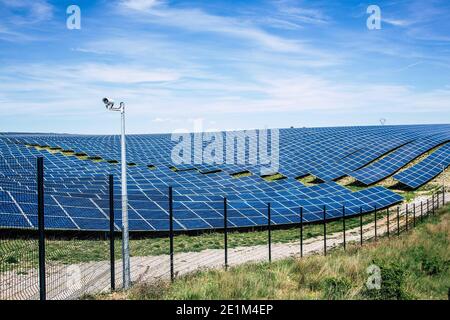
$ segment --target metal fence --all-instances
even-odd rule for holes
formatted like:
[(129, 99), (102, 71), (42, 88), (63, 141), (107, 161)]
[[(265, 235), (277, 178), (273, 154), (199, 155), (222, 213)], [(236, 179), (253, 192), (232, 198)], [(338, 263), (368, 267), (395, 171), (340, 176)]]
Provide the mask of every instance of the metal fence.
[(11, 237), (10, 233), (0, 233), (0, 300), (11, 299), (17, 299), (21, 300), (28, 299), (39, 299), (40, 292), (39, 287), (38, 271), (39, 253), (37, 237), (37, 230), (30, 230), (30, 234)]
[[(212, 268), (224, 268), (252, 261), (270, 261), (292, 256), (301, 257), (312, 254), (326, 254), (338, 247), (346, 249), (350, 243), (362, 246), (369, 241), (376, 241), (381, 237), (396, 237), (432, 216), (447, 202), (449, 196), (444, 189), (405, 205), (380, 210), (376, 208), (369, 214), (350, 214), (343, 205), (340, 217), (328, 216), (327, 207), (323, 207), (322, 220), (311, 223), (305, 222), (303, 208), (298, 208), (298, 224), (289, 227), (291, 239), (279, 239), (279, 230), (272, 227), (271, 204), (267, 204), (264, 221), (265, 225), (259, 226), (253, 242), (246, 243), (241, 241), (243, 233), (238, 229), (230, 228), (229, 212), (229, 201), (225, 197), (220, 204), (223, 210), (218, 230), (200, 235), (200, 247), (183, 248), (181, 242), (190, 244), (192, 235), (177, 234), (174, 229), (177, 214), (170, 186), (168, 190), (168, 233), (159, 237), (131, 235), (131, 279), (133, 284), (162, 280), (166, 282), (199, 269)], [(12, 202), (11, 192), (32, 204), (26, 208), (27, 212), (11, 213), (0, 218), (9, 220), (0, 231), (0, 299), (77, 299), (87, 295), (113, 291), (123, 286), (121, 234), (114, 221), (114, 183), (112, 175), (103, 180), (109, 192), (108, 231), (102, 232), (57, 232), (46, 227), (52, 219), (51, 214), (45, 214), (45, 188), (57, 189), (57, 186), (44, 186), (44, 170), (42, 158), (37, 160), (35, 168), (36, 176), (25, 175), (12, 169), (10, 179), (2, 179), (3, 184), (14, 180), (15, 184), (7, 183), (7, 191), (0, 191), (0, 202)], [(25, 228), (20, 216), (32, 217), (35, 227)], [(98, 199), (100, 195), (80, 193), (80, 199)], [(75, 200), (78, 195), (72, 194)]]
[[(0, 202), (6, 213), (0, 213), (1, 224), (0, 229), (0, 300), (11, 299), (75, 299), (87, 294), (115, 290), (115, 283), (121, 272), (115, 273), (116, 257), (120, 257), (120, 246), (115, 238), (120, 240), (120, 231), (114, 228), (114, 218), (113, 183), (112, 176), (102, 179), (101, 183), (109, 189), (110, 208), (107, 212), (109, 219), (109, 231), (101, 232), (69, 231), (61, 221), (70, 219), (62, 212), (58, 213), (46, 203), (56, 202), (54, 195), (65, 195), (59, 184), (50, 181), (44, 182), (44, 167), (43, 158), (39, 158), (34, 162), (26, 158), (22, 159), (16, 158), (9, 159), (1, 158), (0, 163)], [(99, 199), (101, 194), (81, 192), (71, 194), (73, 201), (82, 200)]]
[[(29, 172), (36, 172), (36, 163), (31, 161), (19, 161), (11, 157), (0, 157), (0, 186), (5, 187), (0, 189), (0, 202), (4, 208), (8, 210), (8, 214), (0, 214), (0, 218), (3, 226), (7, 227), (0, 230), (0, 300), (7, 299), (39, 299), (40, 292), (39, 287), (39, 240), (38, 242), (39, 233), (38, 228), (32, 226), (24, 215), (14, 203), (14, 195), (18, 195), (24, 202), (31, 203), (37, 203), (37, 193), (28, 192), (31, 190), (36, 190), (37, 185), (35, 177), (31, 176)], [(37, 208), (30, 205), (27, 209), (31, 217), (37, 217)], [(24, 226), (29, 226), (26, 232), (21, 231)]]

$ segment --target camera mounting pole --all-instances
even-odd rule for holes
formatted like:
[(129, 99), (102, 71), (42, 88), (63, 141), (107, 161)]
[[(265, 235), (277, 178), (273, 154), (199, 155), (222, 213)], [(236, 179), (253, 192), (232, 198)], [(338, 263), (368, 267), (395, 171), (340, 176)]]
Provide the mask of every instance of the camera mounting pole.
[(131, 283), (130, 264), (129, 237), (128, 214), (127, 180), (126, 146), (125, 135), (125, 106), (124, 102), (120, 102), (119, 106), (115, 106), (113, 100), (107, 98), (103, 98), (103, 102), (108, 110), (113, 111), (119, 111), (121, 114), (121, 191), (122, 213), (122, 250), (123, 272), (123, 285), (124, 289), (128, 289)]

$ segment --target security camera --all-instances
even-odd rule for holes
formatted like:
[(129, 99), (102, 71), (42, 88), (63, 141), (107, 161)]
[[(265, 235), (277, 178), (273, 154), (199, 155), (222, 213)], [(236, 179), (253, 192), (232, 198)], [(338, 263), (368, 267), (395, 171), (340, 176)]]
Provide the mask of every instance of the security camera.
[(111, 109), (114, 105), (114, 101), (111, 99), (109, 99), (105, 97), (105, 98), (102, 99), (103, 103), (104, 103), (106, 108)]

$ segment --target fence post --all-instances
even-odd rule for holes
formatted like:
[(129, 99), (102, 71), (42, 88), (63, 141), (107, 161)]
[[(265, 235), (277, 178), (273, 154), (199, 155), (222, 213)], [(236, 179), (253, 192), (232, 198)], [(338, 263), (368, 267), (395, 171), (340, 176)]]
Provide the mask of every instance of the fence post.
[(326, 206), (324, 206), (323, 209), (323, 224), (324, 240), (324, 254), (326, 257), (327, 252), (326, 237)]
[(173, 191), (171, 185), (169, 188), (169, 238), (170, 244), (169, 242), (170, 258), (170, 274), (171, 280), (173, 283), (174, 279), (174, 248), (173, 243), (174, 241), (173, 236), (174, 238), (173, 229)]
[(360, 209), (360, 244), (362, 247), (363, 243), (363, 219), (362, 214), (363, 216), (363, 210), (361, 206)]
[(387, 215), (387, 235), (389, 239), (390, 236), (390, 210), (388, 207), (386, 211)]
[(343, 205), (343, 210), (342, 208), (343, 212), (343, 245), (345, 251), (346, 249), (346, 222), (345, 224), (346, 216), (345, 205)]
[(439, 203), (440, 205), (439, 196), (439, 191), (437, 191), (435, 197), (436, 204), (435, 207), (437, 209), (439, 209)]
[(429, 211), (430, 213), (429, 208), (429, 200), (427, 197), (427, 216), (429, 216)]
[(301, 207), (300, 210), (300, 256), (303, 257), (303, 207)]
[(444, 207), (445, 203), (445, 186), (443, 186), (442, 189), (442, 204)]
[(405, 220), (406, 231), (408, 231), (408, 204), (406, 204), (406, 209), (405, 216), (406, 222)]
[(39, 250), (39, 278), (40, 296), (40, 300), (46, 300), (46, 282), (45, 259), (45, 233), (44, 210), (44, 168), (43, 157), (37, 157), (37, 188), (38, 216)]
[(435, 191), (433, 194), (433, 200), (434, 198), (433, 203), (433, 215), (437, 214), (436, 213), (436, 199), (437, 197)]
[(439, 209), (439, 194), (437, 191), (435, 194), (435, 203), (434, 207), (436, 209), (434, 210)]
[(272, 260), (271, 249), (271, 205), (272, 204), (268, 203), (268, 240), (269, 258), (269, 262), (273, 261)]
[(109, 175), (109, 208), (110, 228), (109, 232), (110, 246), (110, 272), (111, 280), (110, 278), (111, 291), (115, 291), (115, 247), (114, 224), (114, 180), (113, 175)]
[(421, 201), (420, 205), (420, 209), (421, 213), (420, 216), (420, 221), (423, 222), (423, 201)]
[(437, 194), (437, 207), (438, 209), (441, 208), (440, 193), (441, 193), (438, 189)]
[(400, 234), (400, 208), (401, 207), (397, 206), (397, 236), (401, 235)]
[(414, 202), (413, 204), (413, 227), (417, 226), (416, 225), (416, 206)]
[(439, 189), (436, 194), (436, 202), (437, 206), (435, 206), (439, 209), (441, 207), (438, 207), (442, 204), (441, 203), (439, 200)]
[(432, 214), (435, 215), (435, 196), (433, 191), (432, 198)]
[(225, 266), (225, 270), (229, 269), (228, 268), (228, 237), (227, 232), (228, 234), (227, 213), (227, 199), (225, 196), (223, 200), (224, 202), (224, 252)]
[(375, 241), (377, 241), (377, 208), (375, 205), (374, 210), (374, 226), (375, 230), (374, 233), (375, 237)]
[(436, 193), (436, 207), (437, 209), (441, 208), (438, 206), (440, 206), (439, 195), (439, 189)]

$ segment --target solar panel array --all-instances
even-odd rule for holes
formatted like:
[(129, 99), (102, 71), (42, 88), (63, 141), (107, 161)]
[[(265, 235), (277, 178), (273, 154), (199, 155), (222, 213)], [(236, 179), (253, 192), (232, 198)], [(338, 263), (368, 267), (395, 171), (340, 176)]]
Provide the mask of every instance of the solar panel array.
[(367, 166), (351, 173), (351, 176), (355, 178), (359, 181), (367, 185), (375, 183), (393, 174), (401, 168), (422, 154), (432, 149), (438, 145), (445, 142), (450, 141), (450, 131), (443, 131), (442, 133), (420, 138), (397, 149), (382, 159)]
[(450, 165), (450, 142), (438, 148), (435, 152), (434, 152), (423, 160), (417, 164), (393, 176), (395, 179), (412, 188), (417, 188), (421, 186), (437, 176)]
[[(246, 163), (225, 163), (225, 149), (222, 160), (215, 163), (191, 163), (176, 165), (177, 171), (172, 170), (171, 152), (178, 141), (172, 141), (170, 135), (127, 135), (127, 161), (133, 164), (128, 167), (129, 219), (130, 231), (162, 231), (168, 229), (168, 187), (172, 185), (174, 192), (174, 228), (180, 230), (213, 229), (223, 227), (223, 197), (227, 196), (229, 224), (232, 228), (267, 225), (267, 203), (271, 203), (272, 224), (299, 223), (299, 208), (303, 208), (305, 221), (310, 222), (322, 219), (325, 206), (328, 218), (340, 216), (345, 205), (347, 215), (358, 214), (361, 207), (366, 212), (392, 205), (402, 200), (401, 196), (383, 187), (371, 187), (355, 193), (331, 180), (344, 176), (362, 174), (366, 168), (383, 168), (382, 173), (373, 174), (374, 170), (368, 170), (368, 182), (393, 174), (400, 166), (430, 149), (448, 140), (449, 125), (417, 125), (413, 126), (391, 126), (281, 129), (279, 144), (279, 171), (286, 179), (268, 182), (259, 175), (260, 165), (250, 161), (254, 153), (235, 149), (234, 160), (242, 156)], [(115, 135), (103, 136), (5, 133), (0, 136), (0, 226), (28, 228), (37, 225), (34, 157), (43, 156), (45, 164), (45, 183), (46, 223), (48, 228), (70, 230), (105, 230), (109, 229), (107, 174), (114, 174), (116, 181), (115, 187), (116, 228), (121, 229), (120, 199), (120, 166), (103, 160), (120, 160), (120, 137)], [(200, 143), (191, 145), (192, 158), (206, 149), (211, 138), (222, 139), (226, 145), (227, 133), (205, 133), (200, 138)], [(305, 186), (294, 178), (312, 174), (325, 182), (312, 186)], [(234, 179), (230, 174), (249, 170), (253, 175)], [(249, 145), (247, 133), (242, 131), (233, 133)], [(90, 157), (91, 160), (82, 160), (69, 150)], [(432, 157), (424, 171), (434, 167)], [(448, 149), (442, 149), (441, 153), (448, 154)], [(190, 135), (193, 141), (199, 136)], [(385, 158), (375, 161), (390, 152)], [(385, 162), (391, 165), (386, 169)]]

